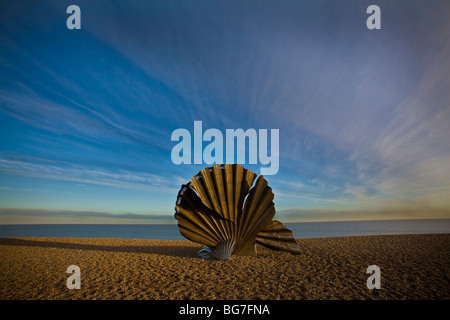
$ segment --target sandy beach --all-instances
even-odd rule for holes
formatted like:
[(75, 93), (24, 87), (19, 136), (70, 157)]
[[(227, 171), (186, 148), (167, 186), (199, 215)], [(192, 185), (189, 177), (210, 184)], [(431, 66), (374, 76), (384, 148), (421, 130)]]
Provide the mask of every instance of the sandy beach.
[[(306, 239), (297, 239), (302, 254), (297, 255), (271, 250), (258, 246), (258, 255), (254, 257), (233, 256), (228, 261), (209, 261), (198, 258), (196, 252), (204, 246), (185, 240), (88, 239), (82, 238), (0, 238), (0, 300), (23, 299), (88, 299), (110, 300), (123, 299), (149, 300), (182, 299), (270, 300), (311, 299), (450, 299), (450, 234), (432, 235), (396, 235)], [(381, 270), (381, 289), (369, 290), (366, 285), (367, 277), (366, 270), (369, 265), (378, 265)], [(69, 265), (78, 265), (81, 271), (81, 289), (68, 289), (66, 283), (68, 276), (66, 270)]]

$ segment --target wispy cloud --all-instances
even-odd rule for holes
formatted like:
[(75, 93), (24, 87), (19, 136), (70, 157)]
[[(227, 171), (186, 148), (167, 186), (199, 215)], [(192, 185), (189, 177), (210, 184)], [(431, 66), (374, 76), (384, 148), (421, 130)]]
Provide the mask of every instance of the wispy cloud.
[(169, 175), (165, 176), (146, 173), (144, 172), (134, 172), (125, 170), (107, 171), (103, 169), (72, 164), (67, 164), (63, 166), (53, 163), (42, 164), (15, 160), (0, 159), (0, 173), (30, 177), (83, 183), (99, 185), (118, 188), (144, 190), (154, 190), (172, 192), (176, 192), (180, 186), (185, 180), (180, 177)]
[(145, 130), (138, 130), (133, 128), (141, 125), (137, 125), (136, 121), (125, 118), (119, 122), (119, 118), (124, 115), (111, 115), (115, 112), (111, 110), (96, 110), (89, 106), (83, 105), (65, 96), (63, 98), (67, 100), (66, 104), (59, 103), (36, 94), (32, 90), (27, 87), (23, 87), (23, 92), (13, 92), (0, 90), (1, 107), (0, 112), (17, 119), (35, 128), (41, 129), (55, 134), (71, 136), (95, 144), (99, 143), (104, 144), (109, 141), (147, 147), (157, 146), (167, 150), (167, 144), (160, 143), (160, 139), (156, 139), (155, 136), (159, 137), (163, 136), (161, 132), (156, 133), (149, 128)]
[(0, 207), (0, 224), (31, 223), (93, 223), (118, 223), (122, 224), (127, 223), (174, 223), (173, 217), (165, 214), (140, 214), (127, 212), (119, 213), (106, 212), (102, 211), (84, 210), (61, 210), (39, 209), (7, 208)]
[(428, 219), (450, 219), (450, 208), (446, 207), (438, 207), (421, 204), (423, 205), (393, 207), (369, 210), (365, 209), (334, 210), (332, 209), (293, 209), (279, 210), (277, 213), (277, 218), (287, 222), (305, 222), (328, 221), (342, 221), (365, 220), (415, 219), (422, 219), (425, 217)]

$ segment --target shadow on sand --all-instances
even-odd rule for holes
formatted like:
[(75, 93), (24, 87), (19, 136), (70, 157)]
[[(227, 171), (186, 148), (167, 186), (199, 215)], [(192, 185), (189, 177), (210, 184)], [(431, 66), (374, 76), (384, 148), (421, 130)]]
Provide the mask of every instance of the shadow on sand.
[(53, 241), (21, 239), (15, 238), (0, 238), (0, 245), (33, 247), (66, 249), (81, 250), (103, 251), (112, 252), (137, 253), (141, 253), (154, 254), (177, 257), (181, 257), (198, 258), (197, 253), (200, 248), (191, 246), (182, 246), (178, 245), (174, 246), (160, 246), (156, 245), (142, 246), (118, 246), (98, 245), (90, 244), (70, 243)]

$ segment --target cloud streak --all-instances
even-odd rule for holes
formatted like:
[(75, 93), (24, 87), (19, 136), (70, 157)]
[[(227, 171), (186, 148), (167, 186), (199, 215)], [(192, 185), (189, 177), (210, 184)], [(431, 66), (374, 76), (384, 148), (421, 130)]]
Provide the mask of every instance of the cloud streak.
[(108, 171), (102, 170), (101, 168), (85, 167), (78, 165), (71, 164), (65, 167), (55, 164), (42, 164), (13, 160), (0, 159), (0, 172), (5, 174), (47, 179), (77, 182), (82, 183), (99, 185), (118, 188), (142, 190), (176, 192), (180, 185), (185, 181), (180, 177), (171, 175), (167, 176), (158, 175), (141, 172), (133, 172), (124, 170)]
[(78, 210), (60, 210), (38, 209), (8, 208), (0, 208), (0, 224), (33, 223), (44, 223), (51, 221), (54, 223), (92, 223), (93, 221), (96, 223), (108, 223), (112, 224), (117, 223), (121, 224), (128, 223), (174, 223), (174, 219), (166, 214), (140, 214), (127, 212), (121, 213), (115, 213), (98, 211)]
[(415, 205), (417, 206), (405, 207), (401, 207), (388, 209), (366, 210), (359, 210), (355, 209), (351, 210), (314, 209), (291, 209), (281, 210), (277, 212), (278, 218), (288, 222), (308, 222), (331, 221), (345, 221), (368, 220), (391, 220), (414, 219), (423, 219), (425, 213), (427, 219), (449, 219), (450, 215), (450, 208), (446, 207), (436, 207), (425, 205)]

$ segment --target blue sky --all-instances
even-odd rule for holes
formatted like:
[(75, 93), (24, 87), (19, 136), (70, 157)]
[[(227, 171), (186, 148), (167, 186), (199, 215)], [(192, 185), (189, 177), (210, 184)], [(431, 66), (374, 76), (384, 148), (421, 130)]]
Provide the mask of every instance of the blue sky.
[[(266, 177), (275, 194), (275, 205), (280, 219), (292, 221), (405, 218), (450, 218), (450, 93), (450, 4), (445, 1), (78, 1), (19, 1), (0, 2), (0, 223), (173, 222), (174, 205), (179, 187), (207, 165), (174, 165), (171, 160), (171, 133), (179, 127), (193, 131), (194, 120), (202, 121), (204, 129), (280, 129), (280, 169), (276, 175)], [(366, 8), (373, 3), (381, 7), (382, 30), (368, 30)], [(81, 8), (81, 30), (68, 30), (66, 8), (75, 3)], [(251, 169), (259, 174), (259, 165), (248, 165)]]

